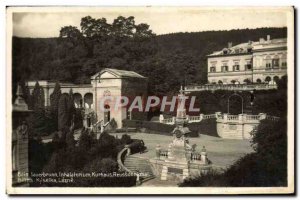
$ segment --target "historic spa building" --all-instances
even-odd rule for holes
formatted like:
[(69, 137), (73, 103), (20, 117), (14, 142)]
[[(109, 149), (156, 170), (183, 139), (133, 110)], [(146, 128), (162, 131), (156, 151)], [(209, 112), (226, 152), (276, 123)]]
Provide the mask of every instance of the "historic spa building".
[(266, 39), (260, 37), (259, 41), (251, 41), (232, 46), (232, 43), (228, 43), (228, 47), (224, 48), (220, 51), (217, 51), (207, 56), (208, 76), (208, 82), (211, 84), (233, 84), (256, 83), (264, 83), (275, 84), (276, 80), (287, 74), (287, 38), (271, 39), (269, 34)]
[[(109, 121), (113, 118), (116, 122), (118, 128), (122, 128), (122, 119), (138, 119), (142, 120), (146, 119), (146, 114), (142, 112), (129, 112), (127, 106), (124, 106), (118, 109), (114, 109), (113, 101), (107, 101), (103, 102), (105, 109), (106, 110), (100, 109), (100, 102), (104, 97), (111, 96), (113, 100), (121, 96), (125, 96), (131, 99), (136, 96), (147, 97), (147, 78), (133, 71), (129, 71), (106, 68), (92, 76), (90, 84), (83, 84), (61, 83), (60, 84), (62, 94), (67, 93), (72, 89), (76, 108), (85, 108), (86, 113), (94, 111), (97, 117), (97, 121), (102, 121), (105, 123)], [(55, 86), (55, 82), (47, 81), (40, 81), (37, 81), (44, 91), (45, 106), (50, 106), (50, 96), (53, 92)], [(36, 81), (28, 81), (27, 85), (32, 94)]]

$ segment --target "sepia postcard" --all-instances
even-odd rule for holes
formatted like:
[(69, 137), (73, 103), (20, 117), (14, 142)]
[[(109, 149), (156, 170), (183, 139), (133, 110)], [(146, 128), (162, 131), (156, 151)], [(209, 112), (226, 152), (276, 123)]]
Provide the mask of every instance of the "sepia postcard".
[(167, 195), (182, 194), (186, 195), (279, 194), (295, 194), (294, 109), (294, 7), (288, 7), (46, 7), (10, 7), (6, 9), (7, 33), (6, 130), (6, 194), (11, 195), (42, 194), (130, 195), (153, 194)]

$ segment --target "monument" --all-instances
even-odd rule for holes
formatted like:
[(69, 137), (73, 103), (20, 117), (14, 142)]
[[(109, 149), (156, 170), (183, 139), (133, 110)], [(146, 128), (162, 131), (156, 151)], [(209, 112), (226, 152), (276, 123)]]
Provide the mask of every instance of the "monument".
[(176, 120), (176, 126), (172, 132), (173, 134), (173, 141), (169, 145), (167, 150), (162, 150), (158, 144), (156, 151), (156, 159), (150, 159), (151, 166), (155, 174), (160, 177), (161, 180), (166, 180), (174, 178), (182, 181), (186, 178), (192, 176), (197, 176), (211, 168), (211, 164), (207, 157), (207, 152), (204, 146), (201, 153), (197, 153), (194, 147), (190, 146), (187, 134), (191, 132), (187, 126), (187, 119), (185, 105), (185, 101), (186, 97), (184, 91), (181, 86), (180, 92), (178, 96), (178, 102)]
[(18, 86), (16, 94), (16, 98), (13, 105), (12, 120), (12, 130), (13, 128), (12, 135), (12, 167), (13, 185), (18, 186), (24, 186), (28, 185), (28, 181), (29, 179), (28, 175), (29, 171), (28, 154), (28, 150), (29, 128), (26, 119), (32, 112), (32, 111), (28, 109), (28, 106), (25, 101), (23, 97), (23, 92), (20, 86)]

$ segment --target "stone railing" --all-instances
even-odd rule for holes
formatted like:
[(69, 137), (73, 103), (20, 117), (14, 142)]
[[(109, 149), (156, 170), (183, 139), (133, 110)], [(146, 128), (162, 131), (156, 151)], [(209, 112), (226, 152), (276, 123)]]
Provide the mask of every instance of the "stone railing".
[(237, 115), (227, 115), (227, 119), (228, 121), (232, 121), (239, 120), (239, 116)]
[(186, 86), (185, 88), (185, 92), (204, 91), (225, 90), (234, 91), (247, 91), (260, 90), (264, 90), (277, 89), (277, 85), (275, 84), (208, 84), (206, 85), (194, 85)]
[[(204, 115), (206, 114), (201, 114), (198, 116), (191, 116), (187, 115), (186, 118), (187, 118), (187, 122), (190, 123), (199, 122), (206, 119), (213, 119), (218, 117), (216, 116), (220, 114), (218, 113), (214, 114), (210, 114)], [(159, 121), (161, 123), (168, 124), (172, 125), (176, 123), (176, 117), (169, 118), (165, 119), (162, 114), (161, 116), (160, 114)]]
[(159, 159), (160, 159), (164, 160), (168, 158), (168, 150), (160, 149), (159, 154)]
[(101, 128), (103, 124), (103, 120), (101, 120), (92, 125), (92, 129), (95, 133), (100, 132), (101, 132)]
[[(201, 152), (197, 152), (189, 150), (186, 151), (186, 153), (187, 159), (194, 163), (207, 163), (207, 155), (206, 150), (201, 149), (203, 150)], [(157, 145), (156, 148), (156, 159), (160, 160), (164, 160), (168, 159), (169, 154), (168, 150), (164, 149), (161, 148), (160, 145)]]
[(195, 152), (194, 151), (191, 155), (191, 161), (201, 161), (201, 153)]
[(120, 171), (123, 171), (129, 174), (134, 174), (136, 177), (136, 185), (140, 185), (141, 183), (140, 176), (138, 171), (134, 171), (130, 170), (123, 164), (122, 158), (123, 156), (125, 160), (126, 158), (126, 157), (130, 155), (131, 153), (130, 149), (128, 145), (124, 145), (126, 146), (118, 153), (117, 157), (117, 161), (119, 168)]
[(222, 114), (218, 114), (217, 117), (217, 122), (224, 122), (241, 123), (249, 123), (253, 122), (255, 123), (259, 123), (260, 120), (266, 119), (275, 121), (279, 120), (279, 117), (271, 116), (268, 115), (264, 113), (261, 113), (257, 115), (240, 114), (238, 115), (230, 115), (226, 113)]
[(160, 121), (158, 122), (166, 124), (172, 124), (170, 125), (175, 124), (176, 117), (175, 119), (175, 117), (169, 118), (164, 119), (163, 116), (162, 114), (160, 117)]
[[(223, 115), (221, 112), (217, 112), (214, 114), (206, 114), (208, 115), (201, 114), (198, 116), (188, 116), (187, 114), (187, 122), (190, 123), (201, 122), (202, 120), (211, 119), (216, 119), (219, 121), (221, 120), (225, 122), (225, 121), (232, 122), (257, 122), (261, 120), (266, 119), (270, 120), (275, 121), (279, 120), (279, 117), (267, 115), (265, 113), (261, 113), (257, 115), (251, 115), (245, 114), (233, 115), (225, 113)], [(163, 116), (162, 114), (159, 118), (161, 120), (158, 122), (166, 124), (173, 125), (176, 123), (176, 117), (175, 117), (164, 119)]]
[(266, 118), (268, 120), (277, 121), (281, 118), (275, 116), (271, 116), (267, 115)]

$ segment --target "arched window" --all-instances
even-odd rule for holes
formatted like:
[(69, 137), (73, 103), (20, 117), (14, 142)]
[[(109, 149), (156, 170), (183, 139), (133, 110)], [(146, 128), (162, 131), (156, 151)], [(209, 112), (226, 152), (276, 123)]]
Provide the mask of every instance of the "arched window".
[(258, 78), (256, 81), (257, 83), (261, 83), (262, 82), (261, 79)]
[(231, 80), (231, 83), (234, 84), (235, 84), (236, 80)]
[(244, 81), (242, 81), (246, 84), (250, 84), (251, 83), (250, 79), (244, 79)]
[(219, 79), (218, 84), (222, 84), (224, 83), (220, 80)]
[(273, 79), (273, 81), (277, 84), (279, 80), (279, 77), (278, 76), (274, 76)]
[(110, 107), (107, 103), (104, 107), (105, 108), (104, 115), (104, 123), (111, 121), (110, 120)]
[(266, 80), (264, 81), (269, 83), (271, 81), (271, 77), (269, 76), (268, 76), (264, 79)]
[(216, 72), (216, 68), (217, 67), (214, 66), (210, 67), (210, 72)]

